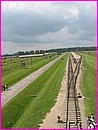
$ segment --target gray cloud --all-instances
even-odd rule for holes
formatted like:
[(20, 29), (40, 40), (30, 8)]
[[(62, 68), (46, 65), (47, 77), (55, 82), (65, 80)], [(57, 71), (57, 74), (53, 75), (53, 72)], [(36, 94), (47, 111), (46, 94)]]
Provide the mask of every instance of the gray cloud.
[[(62, 19), (48, 17), (45, 15), (42, 16), (37, 14), (38, 15), (31, 14), (27, 14), (19, 12), (4, 11), (3, 14), (3, 40), (11, 40), (11, 41), (13, 40), (14, 42), (18, 42), (17, 40), (18, 36), (22, 38), (23, 37), (24, 39), (24, 36), (30, 36), (35, 37), (33, 36), (41, 35), (45, 34), (49, 32), (55, 32), (59, 30), (63, 27), (64, 27), (65, 23), (66, 22)], [(19, 41), (22, 42), (22, 39), (19, 38)], [(28, 40), (28, 42), (31, 42), (31, 40)], [(10, 35), (6, 34), (9, 32)], [(14, 37), (11, 36), (13, 35)]]

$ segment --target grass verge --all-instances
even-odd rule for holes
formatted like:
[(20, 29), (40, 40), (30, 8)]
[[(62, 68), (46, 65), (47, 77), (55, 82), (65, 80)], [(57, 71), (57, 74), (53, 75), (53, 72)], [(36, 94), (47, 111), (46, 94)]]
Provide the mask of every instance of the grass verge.
[(92, 113), (94, 114), (95, 120), (96, 118), (96, 56), (94, 55), (89, 54), (85, 53), (86, 54), (81, 53), (83, 57), (83, 73), (81, 83), (81, 88), (82, 92), (85, 97), (84, 104), (85, 102), (85, 116), (87, 117)]

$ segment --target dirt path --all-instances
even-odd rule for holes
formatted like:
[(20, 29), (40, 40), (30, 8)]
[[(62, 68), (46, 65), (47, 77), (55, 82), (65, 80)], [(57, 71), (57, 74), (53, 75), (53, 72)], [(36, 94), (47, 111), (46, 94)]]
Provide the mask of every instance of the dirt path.
[(8, 91), (5, 91), (1, 93), (1, 101), (2, 107), (4, 105), (14, 97), (26, 87), (32, 82), (39, 76), (49, 68), (63, 56), (65, 54), (62, 55), (54, 60), (50, 62), (38, 70), (34, 72), (22, 80), (15, 84), (11, 87), (10, 87)]
[[(56, 104), (54, 106), (51, 110), (49, 114), (48, 112), (46, 115), (46, 117), (43, 121), (43, 124), (40, 124), (40, 129), (45, 128), (64, 128), (65, 126), (65, 124), (63, 123), (57, 123), (57, 116), (60, 116), (63, 121), (65, 121), (66, 109), (66, 104), (67, 88), (67, 82), (68, 66), (68, 62), (65, 69), (65, 73), (61, 84), (61, 88), (58, 95)], [(84, 114), (85, 107), (84, 104), (84, 99), (80, 99), (79, 102), (80, 110), (81, 114), (82, 126), (83, 128), (87, 128), (86, 123), (86, 118)], [(80, 79), (82, 74), (82, 70), (80, 69), (80, 72), (78, 77), (76, 86), (77, 90), (77, 93), (81, 93), (82, 95), (80, 88)], [(77, 60), (80, 56), (74, 53), (72, 53)], [(79, 67), (81, 68), (83, 67)]]

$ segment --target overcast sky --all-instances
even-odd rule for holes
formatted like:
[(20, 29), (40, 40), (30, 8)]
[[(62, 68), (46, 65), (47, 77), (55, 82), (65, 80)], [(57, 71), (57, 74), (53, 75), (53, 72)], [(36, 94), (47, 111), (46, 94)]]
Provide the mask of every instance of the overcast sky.
[(25, 2), (21, 1), (15, 2), (11, 1), (7, 2), (2, 1), (2, 54), (9, 53), (14, 53), (20, 51), (26, 51), (38, 49), (44, 49), (59, 48), (86, 46), (95, 46), (96, 44), (96, 2), (44, 2), (46, 1), (40, 2), (33, 2), (27, 1)]

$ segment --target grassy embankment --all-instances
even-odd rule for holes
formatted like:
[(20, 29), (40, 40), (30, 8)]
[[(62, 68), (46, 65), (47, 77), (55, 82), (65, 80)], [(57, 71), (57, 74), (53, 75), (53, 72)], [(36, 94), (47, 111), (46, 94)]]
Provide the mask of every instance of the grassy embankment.
[[(64, 75), (64, 71), (66, 64), (67, 59), (67, 55), (65, 55), (64, 58), (64, 60), (60, 60), (56, 62), (53, 66), (46, 71), (39, 77), (33, 82), (29, 85), (21, 92), (16, 96), (9, 102), (3, 107), (2, 115), (3, 123), (3, 128), (38, 128), (39, 126), (38, 124), (42, 123), (42, 119), (45, 117), (46, 113), (50, 111), (50, 107), (51, 109), (54, 105), (56, 101), (57, 100), (55, 100), (58, 94), (63, 76)], [(31, 96), (33, 95), (38, 95), (35, 97)]]
[(90, 54), (87, 52), (83, 53), (81, 53), (83, 57), (83, 73), (81, 83), (81, 88), (82, 92), (85, 97), (84, 104), (85, 102), (85, 116), (87, 117), (92, 113), (94, 114), (95, 120), (96, 118), (96, 57), (94, 51), (93, 53), (91, 52)]
[(26, 57), (26, 59), (20, 59), (24, 61), (25, 61), (26, 65), (26, 68), (22, 68), (19, 66), (19, 62), (20, 62), (19, 60), (17, 64), (17, 59), (14, 59), (12, 63), (9, 62), (12, 62), (8, 59), (5, 60), (8, 60), (4, 63), (3, 64), (3, 70), (5, 67), (9, 67), (13, 65), (13, 62), (15, 62), (16, 66), (15, 64), (16, 68), (14, 70), (14, 68), (8, 71), (5, 71), (2, 75), (2, 85), (7, 84), (8, 84), (8, 88), (9, 87), (21, 80), (33, 72), (37, 70), (54, 59), (59, 55), (54, 55), (56, 56), (52, 56), (51, 58), (45, 58), (41, 57), (35, 58), (32, 59), (32, 68), (31, 65), (31, 61), (29, 57), (28, 61)]

